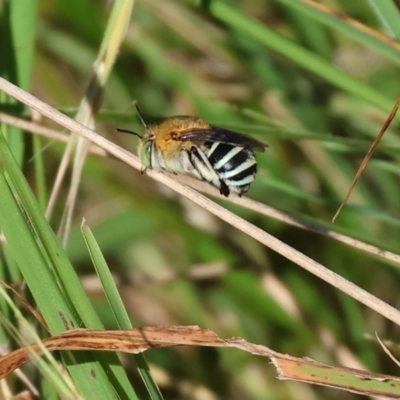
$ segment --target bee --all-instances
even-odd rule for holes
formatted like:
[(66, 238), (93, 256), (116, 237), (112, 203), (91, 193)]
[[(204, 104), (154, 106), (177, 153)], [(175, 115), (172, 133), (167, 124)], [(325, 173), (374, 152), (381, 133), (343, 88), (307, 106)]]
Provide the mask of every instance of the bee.
[(188, 175), (202, 181), (206, 181), (218, 189), (221, 195), (228, 197), (231, 193), (241, 196), (248, 191), (257, 174), (257, 162), (253, 150), (263, 151), (267, 145), (246, 135), (211, 125), (199, 118), (191, 116), (173, 116), (154, 126), (147, 126), (139, 109), (136, 104), (137, 113), (145, 129), (143, 136), (129, 130), (117, 129), (117, 131), (136, 135), (141, 139), (138, 150), (144, 169), (151, 168), (157, 170), (164, 170), (171, 173)]

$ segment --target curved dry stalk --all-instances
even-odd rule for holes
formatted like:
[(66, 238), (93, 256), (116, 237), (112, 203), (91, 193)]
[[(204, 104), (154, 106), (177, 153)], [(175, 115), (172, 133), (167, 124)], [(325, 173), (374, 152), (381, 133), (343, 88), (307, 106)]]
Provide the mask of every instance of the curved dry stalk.
[[(40, 124), (33, 122), (4, 113), (0, 113), (0, 122), (10, 126), (13, 126), (20, 129), (30, 133), (45, 137), (54, 141), (58, 141), (63, 143), (67, 143), (70, 139), (70, 135), (54, 129), (46, 127)], [(93, 144), (91, 144), (89, 149), (90, 153), (100, 156), (106, 157), (110, 155), (103, 149)]]
[[(99, 53), (93, 65), (93, 73), (92, 78), (79, 107), (76, 120), (95, 129), (95, 123), (94, 116), (99, 108), (102, 101), (104, 87), (117, 56), (124, 36), (127, 29), (134, 4), (134, 0), (129, 0), (124, 2), (114, 3), (111, 14)], [(71, 181), (61, 223), (59, 229), (59, 233), (62, 237), (62, 241), (63, 247), (66, 247), (70, 232), (73, 213), (79, 188), (84, 163), (89, 150), (89, 143), (82, 137), (75, 138), (71, 134), (71, 138), (62, 159), (57, 175), (56, 182), (58, 183), (63, 181), (69, 161), (71, 153), (75, 150)], [(58, 189), (56, 185), (52, 190), (51, 199), (53, 204), (58, 193)], [(48, 216), (51, 212), (51, 208), (48, 206)]]
[[(51, 140), (67, 143), (70, 139), (70, 135), (66, 133), (63, 133), (57, 130), (46, 127), (38, 123), (29, 121), (4, 113), (0, 113), (0, 122), (20, 129), (28, 132), (42, 136)], [(109, 154), (107, 152), (95, 145), (90, 145), (90, 152), (97, 155), (102, 156), (106, 156)]]
[(381, 347), (384, 351), (395, 364), (399, 367), (400, 367), (400, 362), (394, 356), (390, 351), (386, 345), (382, 342), (377, 332), (375, 332), (375, 335), (377, 340)]
[(345, 196), (345, 197), (332, 219), (333, 224), (344, 207), (352, 192), (358, 180), (362, 174), (381, 140), (384, 134), (396, 115), (400, 104), (400, 97), (398, 97), (396, 102), (394, 106), (381, 129), (378, 135), (375, 139), (370, 147), (354, 177), (352, 182)]
[[(83, 138), (72, 134), (64, 153), (57, 173), (56, 182), (53, 188), (47, 210), (47, 216), (51, 216), (51, 211), (53, 207), (59, 191), (59, 186), (64, 179), (69, 162), (73, 152), (74, 152), (71, 181), (63, 214), (59, 228), (58, 234), (62, 239), (62, 244), (65, 249), (69, 236), (72, 221), (72, 217), (78, 193), (82, 171), (89, 147), (89, 143)], [(93, 128), (95, 127), (94, 116), (100, 106), (100, 100), (102, 97), (103, 89), (100, 85), (99, 81), (98, 70), (96, 70), (81, 102), (76, 118), (77, 121)], [(97, 63), (95, 67), (102, 71), (104, 70), (101, 63)]]
[(48, 220), (50, 220), (57, 198), (60, 191), (60, 188), (64, 179), (75, 144), (76, 140), (71, 134), (67, 143), (67, 147), (65, 148), (64, 153), (59, 166), (55, 180), (46, 209), (45, 215)]
[(0, 122), (4, 123), (4, 124), (16, 127), (22, 130), (37, 134), (53, 140), (55, 140), (63, 142), (67, 142), (69, 138), (69, 135), (65, 134), (53, 129), (41, 126), (40, 124), (32, 122), (4, 113), (0, 113)]
[(318, 224), (294, 217), (264, 204), (248, 198), (244, 198), (236, 203), (244, 207), (259, 213), (296, 227), (316, 233), (328, 237), (345, 244), (373, 255), (378, 256), (390, 261), (400, 264), (400, 255), (369, 244), (359, 240), (326, 228)]
[[(162, 172), (148, 169), (147, 173), (150, 177), (167, 186), (211, 213), (255, 239), (266, 246), (337, 288), (398, 325), (400, 325), (400, 312), (385, 302), (337, 274), (290, 246), (238, 216), (192, 189), (184, 185), (175, 179)], [(63, 114), (21, 89), (0, 77), (0, 89), (9, 95), (63, 126), (97, 145), (129, 165), (139, 170), (141, 169), (141, 161), (131, 153)]]
[(227, 202), (238, 205), (245, 208), (295, 227), (325, 236), (375, 256), (381, 257), (387, 260), (400, 264), (400, 255), (369, 244), (362, 241), (334, 231), (325, 227), (320, 224), (311, 222), (303, 219), (295, 217), (258, 201), (245, 197), (231, 196), (227, 198), (220, 195), (218, 191), (206, 183), (199, 181), (187, 176), (182, 176), (175, 177), (177, 179), (199, 191), (219, 198)]

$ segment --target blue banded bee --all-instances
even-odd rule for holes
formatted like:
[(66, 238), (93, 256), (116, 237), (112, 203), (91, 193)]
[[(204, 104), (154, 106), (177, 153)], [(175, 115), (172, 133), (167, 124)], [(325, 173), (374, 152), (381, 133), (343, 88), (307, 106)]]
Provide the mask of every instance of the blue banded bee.
[(136, 105), (137, 112), (141, 121), (145, 128), (145, 132), (143, 136), (131, 131), (121, 129), (117, 131), (133, 134), (141, 138), (138, 150), (144, 168), (152, 168), (158, 170), (164, 170), (176, 174), (184, 174), (209, 183), (219, 189), (221, 195), (228, 197), (231, 192), (241, 196), (248, 191), (257, 173), (257, 164), (253, 149), (263, 151), (267, 145), (248, 136), (211, 125), (199, 118), (190, 116), (175, 116), (167, 119), (158, 125), (148, 127)]

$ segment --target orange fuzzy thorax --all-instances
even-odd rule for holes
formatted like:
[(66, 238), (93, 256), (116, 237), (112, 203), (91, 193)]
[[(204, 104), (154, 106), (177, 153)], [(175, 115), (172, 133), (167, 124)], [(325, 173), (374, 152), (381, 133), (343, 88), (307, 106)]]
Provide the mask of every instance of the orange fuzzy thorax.
[(183, 142), (179, 141), (179, 136), (184, 132), (194, 129), (210, 129), (210, 125), (204, 121), (196, 117), (182, 116), (177, 116), (168, 119), (158, 125), (148, 129), (150, 135), (155, 135), (155, 144), (163, 153), (166, 157), (175, 155), (180, 150), (184, 150), (189, 149), (192, 145), (191, 141)]

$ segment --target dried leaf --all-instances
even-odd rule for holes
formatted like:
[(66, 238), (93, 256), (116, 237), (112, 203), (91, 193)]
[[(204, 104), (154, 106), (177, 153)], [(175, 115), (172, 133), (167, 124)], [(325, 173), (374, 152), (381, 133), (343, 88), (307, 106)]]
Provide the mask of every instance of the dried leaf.
[(376, 396), (399, 399), (400, 397), (400, 378), (355, 369), (342, 367), (334, 367), (314, 361), (310, 359), (297, 359), (284, 357), (271, 359), (279, 372), (279, 379), (287, 380), (291, 380), (320, 385), (345, 390), (351, 392), (369, 396)]
[(196, 346), (236, 348), (258, 356), (269, 357), (278, 370), (280, 379), (288, 379), (332, 387), (370, 396), (381, 396), (391, 398), (400, 398), (400, 378), (353, 369), (329, 366), (307, 358), (298, 358), (276, 352), (265, 346), (250, 343), (240, 338), (234, 338), (227, 340), (222, 340), (212, 330), (202, 329), (197, 326), (177, 326), (163, 327), (156, 326), (129, 330), (107, 331), (101, 331), (81, 329), (67, 331), (59, 335), (44, 339), (42, 343), (35, 343), (29, 346), (18, 349), (0, 358), (0, 380), (10, 373), (32, 359), (34, 353), (43, 355), (43, 345), (48, 351), (63, 350), (82, 350), (115, 351), (130, 353), (140, 353), (149, 349), (183, 345)]

